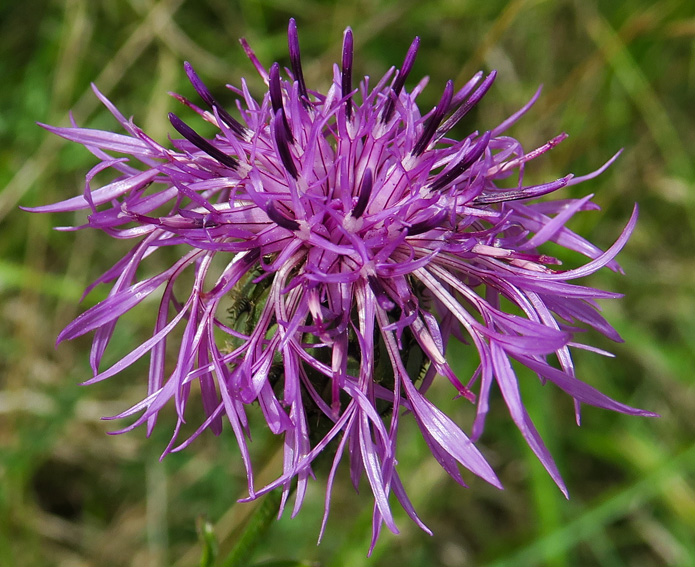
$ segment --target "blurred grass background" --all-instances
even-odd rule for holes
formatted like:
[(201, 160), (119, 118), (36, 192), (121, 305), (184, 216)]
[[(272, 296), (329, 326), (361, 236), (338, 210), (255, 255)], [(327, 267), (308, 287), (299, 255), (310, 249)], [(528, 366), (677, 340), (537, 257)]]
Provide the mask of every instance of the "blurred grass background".
[[(71, 108), (79, 124), (112, 129), (117, 125), (90, 92), (91, 81), (158, 140), (171, 131), (165, 114), (179, 107), (166, 91), (194, 95), (181, 66), (188, 59), (220, 98), (232, 102), (222, 86), (246, 76), (258, 95), (262, 88), (237, 42), (244, 35), (267, 66), (275, 59), (287, 65), (286, 28), (289, 16), (297, 17), (307, 82), (319, 91), (326, 86), (347, 24), (355, 31), (357, 75), (379, 76), (391, 65), (399, 65), (413, 36), (423, 37), (413, 76), (430, 75), (431, 85), (421, 96), (424, 109), (436, 103), (447, 78), (460, 85), (479, 69), (500, 71), (495, 85), (465, 127), (489, 129), (519, 107), (543, 82), (544, 96), (511, 133), (530, 148), (565, 130), (571, 138), (527, 169), (531, 178), (545, 179), (596, 169), (620, 148), (626, 148), (618, 162), (599, 179), (566, 191), (571, 197), (595, 192), (604, 212), (587, 213), (572, 226), (603, 247), (613, 243), (636, 201), (642, 207), (638, 228), (620, 258), (627, 275), (597, 274), (586, 283), (625, 292), (626, 298), (604, 305), (608, 317), (627, 341), (617, 346), (594, 336), (593, 343), (617, 353), (616, 360), (578, 352), (579, 376), (620, 400), (661, 413), (661, 419), (647, 421), (585, 407), (583, 426), (577, 429), (567, 397), (525, 379), (524, 399), (558, 462), (573, 498), (567, 502), (528, 451), (497, 398), (482, 443), (507, 489), (501, 493), (471, 479), (471, 490), (460, 488), (443, 473), (412, 426), (403, 428), (399, 449), (401, 475), (422, 518), (436, 534), (429, 538), (399, 513), (400, 537), (384, 532), (372, 558), (366, 560), (372, 511), (367, 487), (355, 497), (344, 474), (338, 481), (326, 537), (317, 548), (325, 475), (314, 484), (300, 516), (275, 523), (254, 560), (306, 560), (326, 566), (474, 566), (634, 567), (695, 565), (695, 381), (695, 253), (695, 4), (678, 0), (527, 0), (344, 1), (312, 0), (120, 0), (112, 2), (27, 0), (0, 4), (0, 248), (0, 566), (198, 566), (195, 520), (204, 516), (214, 524), (224, 551), (254, 505), (232, 505), (245, 492), (243, 471), (232, 435), (204, 436), (188, 450), (158, 462), (174, 420), (165, 414), (150, 441), (141, 429), (125, 436), (106, 437), (113, 424), (98, 419), (121, 411), (142, 396), (147, 363), (90, 389), (76, 385), (89, 376), (87, 338), (52, 348), (58, 331), (85, 308), (77, 303), (84, 287), (125, 252), (127, 245), (90, 233), (55, 233), (50, 227), (73, 223), (71, 215), (28, 215), (16, 207), (49, 203), (78, 193), (93, 159), (83, 148), (61, 141), (36, 126), (35, 121), (64, 126)], [(278, 443), (257, 426), (252, 448), (266, 480), (279, 470)], [(151, 320), (136, 314), (119, 324), (115, 351), (150, 333)], [(470, 423), (471, 410), (444, 387), (432, 391), (438, 403), (463, 424)], [(463, 347), (452, 353), (459, 371), (468, 374), (474, 363)], [(83, 304), (93, 304), (105, 292), (96, 290)]]

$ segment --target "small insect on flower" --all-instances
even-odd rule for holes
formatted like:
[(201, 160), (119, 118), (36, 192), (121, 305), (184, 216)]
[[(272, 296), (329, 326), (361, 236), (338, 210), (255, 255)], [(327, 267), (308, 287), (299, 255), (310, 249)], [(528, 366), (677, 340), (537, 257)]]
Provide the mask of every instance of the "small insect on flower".
[[(109, 297), (77, 317), (60, 333), (59, 342), (93, 331), (90, 385), (114, 376), (146, 355), (150, 358), (147, 397), (115, 418), (135, 418), (122, 432), (145, 424), (150, 433), (161, 409), (172, 401), (179, 419), (166, 453), (184, 448), (207, 428), (219, 435), (225, 417), (237, 439), (248, 476), (249, 500), (281, 486), (284, 491), (283, 506), (294, 489), (294, 515), (300, 510), (315, 460), (323, 453), (332, 461), (327, 479), (324, 532), (336, 471), (346, 453), (354, 487), (365, 477), (374, 497), (373, 546), (383, 525), (397, 532), (389, 501), (392, 492), (410, 517), (426, 532), (404, 489), (396, 459), (400, 419), (414, 419), (433, 455), (454, 481), (465, 484), (459, 465), (497, 487), (501, 484), (475, 443), (483, 431), (491, 389), (496, 384), (516, 426), (562, 491), (567, 493), (560, 474), (523, 405), (513, 360), (573, 397), (578, 418), (581, 403), (635, 415), (655, 415), (612, 400), (576, 377), (570, 349), (591, 348), (577, 341), (578, 330), (590, 327), (617, 341), (621, 338), (600, 314), (596, 301), (619, 295), (571, 283), (604, 267), (619, 271), (615, 258), (636, 226), (636, 209), (614, 244), (604, 252), (565, 226), (577, 212), (598, 209), (590, 197), (537, 201), (541, 197), (595, 177), (613, 162), (584, 177), (567, 176), (538, 185), (524, 185), (524, 166), (566, 138), (564, 133), (528, 153), (505, 132), (528, 111), (540, 94), (500, 125), (454, 140), (451, 129), (488, 93), (496, 75), (479, 73), (458, 89), (449, 80), (436, 107), (422, 111), (415, 102), (427, 80), (406, 87), (420, 43), (416, 37), (399, 69), (391, 69), (377, 82), (353, 82), (353, 35), (349, 27), (344, 34), (341, 66), (336, 64), (327, 93), (310, 91), (303, 78), (296, 23), (289, 21), (290, 70), (283, 72), (277, 62), (265, 69), (244, 39), (241, 45), (269, 89), (260, 99), (253, 98), (244, 80), (232, 89), (239, 101), (234, 115), (221, 107), (188, 62), (184, 68), (204, 107), (176, 94), (175, 98), (219, 131), (211, 140), (202, 137), (177, 114), (168, 117), (179, 136), (170, 148), (160, 145), (124, 116), (95, 88), (95, 94), (119, 122), (125, 134), (77, 127), (45, 127), (49, 131), (87, 147), (100, 161), (87, 175), (84, 193), (59, 203), (35, 208), (35, 212), (87, 210), (88, 223), (75, 228), (95, 228), (119, 239), (134, 239), (134, 247), (92, 285), (110, 284)], [(249, 408), (258, 405), (271, 431), (284, 439), (283, 471), (274, 482), (256, 489), (249, 449)], [(160, 295), (152, 336), (107, 369), (100, 365), (119, 318), (156, 292)], [(475, 405), (475, 420), (469, 435), (430, 401), (426, 393), (435, 381), (448, 382), (458, 396)], [(466, 341), (480, 362), (472, 377), (457, 376), (446, 359), (447, 346), (454, 339)], [(207, 417), (189, 439), (177, 440), (195, 386)], [(560, 261), (539, 251), (548, 242), (584, 255), (588, 261), (577, 269), (559, 270)], [(176, 244), (183, 254), (165, 270), (145, 277), (150, 259)], [(93, 188), (95, 174), (110, 169), (117, 175), (111, 183)], [(177, 355), (170, 371), (165, 371), (165, 354), (171, 341)]]

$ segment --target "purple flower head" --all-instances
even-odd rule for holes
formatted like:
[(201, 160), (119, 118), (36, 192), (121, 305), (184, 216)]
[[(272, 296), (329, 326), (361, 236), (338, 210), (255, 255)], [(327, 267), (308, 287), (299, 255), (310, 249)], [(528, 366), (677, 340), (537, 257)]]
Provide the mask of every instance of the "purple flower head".
[[(566, 493), (560, 474), (523, 405), (512, 360), (530, 368), (542, 382), (551, 382), (574, 398), (577, 417), (582, 403), (631, 414), (654, 415), (612, 400), (575, 377), (571, 348), (588, 348), (576, 340), (580, 329), (590, 327), (617, 341), (621, 339), (599, 313), (597, 300), (619, 295), (571, 283), (604, 267), (620, 270), (614, 258), (627, 241), (636, 223), (636, 210), (613, 246), (604, 252), (564, 226), (576, 212), (597, 209), (590, 198), (536, 201), (540, 197), (599, 175), (613, 160), (584, 178), (570, 175), (538, 185), (523, 184), (525, 164), (565, 139), (564, 133), (529, 153), (504, 132), (531, 107), (540, 94), (502, 124), (457, 140), (449, 136), (454, 126), (489, 90), (496, 75), (479, 73), (457, 91), (449, 80), (436, 107), (423, 112), (415, 103), (427, 80), (406, 88), (420, 40), (414, 40), (400, 69), (391, 69), (374, 86), (368, 78), (353, 84), (353, 31), (345, 30), (341, 65), (334, 66), (332, 83), (325, 95), (309, 89), (303, 78), (296, 24), (291, 19), (288, 32), (291, 69), (283, 71), (277, 63), (266, 70), (243, 39), (241, 44), (269, 89), (260, 100), (253, 98), (244, 82), (232, 89), (239, 101), (234, 115), (223, 109), (187, 62), (184, 68), (204, 108), (179, 95), (173, 95), (219, 131), (212, 140), (204, 138), (175, 113), (168, 116), (180, 138), (172, 139), (173, 149), (160, 145), (124, 116), (95, 88), (95, 93), (125, 129), (125, 135), (80, 127), (45, 127), (53, 133), (84, 145), (101, 161), (88, 173), (83, 194), (33, 211), (88, 211), (86, 227), (100, 229), (112, 237), (135, 240), (134, 248), (93, 284), (111, 284), (109, 297), (80, 315), (61, 332), (59, 342), (93, 331), (90, 384), (112, 377), (144, 356), (149, 358), (148, 394), (141, 402), (113, 418), (135, 418), (122, 432), (144, 424), (150, 433), (162, 408), (173, 401), (179, 421), (164, 454), (184, 448), (206, 428), (219, 435), (226, 418), (236, 437), (248, 475), (249, 500), (280, 486), (284, 491), (283, 506), (295, 488), (293, 516), (302, 504), (315, 459), (324, 452), (332, 462), (327, 480), (325, 526), (334, 479), (340, 461), (346, 457), (355, 488), (364, 476), (374, 496), (373, 543), (384, 525), (397, 533), (389, 502), (391, 492), (420, 528), (428, 531), (411, 505), (397, 469), (396, 450), (400, 419), (415, 419), (431, 452), (450, 476), (463, 485), (460, 465), (499, 488), (500, 482), (474, 442), (482, 435), (492, 385), (497, 384), (515, 424), (561, 490)], [(249, 451), (249, 408), (259, 406), (270, 430), (284, 439), (284, 472), (270, 485), (256, 488)], [(152, 336), (107, 369), (100, 364), (119, 318), (155, 293), (159, 299)], [(469, 436), (426, 397), (435, 379), (449, 382), (456, 394), (475, 405), (476, 418)], [(472, 377), (456, 376), (444, 355), (453, 336), (476, 350), (480, 362)], [(559, 270), (560, 261), (540, 251), (548, 241), (589, 258), (579, 269)], [(177, 440), (190, 400), (201, 399), (206, 418), (191, 437)], [(174, 245), (184, 252), (167, 270), (146, 276), (149, 258)], [(92, 177), (107, 168), (116, 171), (115, 181), (95, 189)], [(164, 362), (169, 342), (177, 354), (171, 370)]]

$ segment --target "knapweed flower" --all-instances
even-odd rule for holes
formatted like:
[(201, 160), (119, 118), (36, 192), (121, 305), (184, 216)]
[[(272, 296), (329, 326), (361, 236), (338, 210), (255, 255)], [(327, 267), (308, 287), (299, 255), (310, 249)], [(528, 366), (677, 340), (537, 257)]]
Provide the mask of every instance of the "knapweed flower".
[[(571, 175), (539, 185), (524, 185), (525, 165), (566, 138), (564, 133), (529, 153), (504, 132), (529, 109), (539, 95), (499, 126), (454, 140), (451, 130), (489, 90), (496, 75), (479, 73), (457, 90), (449, 80), (436, 107), (423, 113), (415, 103), (427, 80), (405, 88), (420, 42), (415, 38), (400, 69), (391, 69), (374, 85), (367, 76), (357, 86), (353, 80), (353, 35), (345, 30), (342, 57), (325, 95), (308, 89), (303, 76), (295, 21), (289, 21), (290, 69), (282, 71), (277, 62), (266, 70), (243, 39), (242, 45), (269, 90), (257, 101), (242, 79), (235, 112), (222, 108), (188, 63), (184, 68), (204, 108), (179, 95), (173, 95), (219, 131), (212, 140), (204, 138), (176, 114), (168, 117), (181, 138), (172, 139), (173, 148), (160, 145), (124, 116), (95, 88), (95, 93), (123, 127), (125, 134), (82, 128), (45, 126), (49, 131), (87, 147), (100, 161), (87, 175), (83, 194), (33, 211), (88, 211), (87, 224), (71, 229), (96, 228), (115, 238), (135, 240), (134, 247), (92, 285), (111, 284), (109, 297), (80, 315), (61, 332), (59, 342), (93, 331), (91, 384), (110, 378), (146, 355), (149, 359), (148, 395), (115, 418), (137, 417), (123, 432), (144, 424), (151, 431), (162, 408), (173, 401), (179, 421), (167, 452), (180, 450), (207, 428), (219, 435), (226, 417), (237, 439), (248, 476), (249, 499), (282, 486), (284, 501), (296, 489), (293, 514), (300, 509), (315, 459), (324, 452), (333, 460), (327, 478), (325, 526), (334, 479), (340, 461), (346, 456), (355, 488), (364, 476), (374, 496), (373, 541), (383, 525), (397, 532), (388, 499), (392, 492), (411, 518), (427, 532), (408, 498), (396, 465), (399, 421), (414, 418), (432, 454), (451, 477), (464, 485), (459, 465), (498, 487), (501, 483), (474, 443), (482, 433), (493, 383), (498, 387), (516, 426), (562, 491), (566, 492), (558, 470), (523, 405), (512, 360), (532, 370), (542, 382), (550, 382), (574, 398), (578, 419), (580, 403), (631, 414), (651, 415), (608, 398), (575, 376), (571, 348), (591, 348), (578, 342), (577, 333), (588, 326), (615, 340), (621, 339), (600, 314), (597, 301), (617, 294), (571, 283), (604, 267), (620, 270), (614, 258), (627, 241), (636, 221), (636, 210), (615, 243), (605, 252), (568, 229), (565, 224), (578, 212), (597, 208), (589, 197), (551, 201), (536, 199), (596, 176), (611, 163), (584, 178)], [(256, 489), (248, 446), (250, 405), (259, 406), (270, 430), (284, 439), (284, 470), (272, 484)], [(160, 298), (152, 336), (107, 369), (99, 366), (119, 318), (156, 292)], [(469, 436), (426, 397), (434, 380), (449, 382), (457, 396), (475, 404), (476, 416)], [(446, 348), (452, 339), (464, 341), (480, 361), (473, 376), (456, 376), (446, 359)], [(540, 251), (548, 241), (586, 256), (588, 262), (576, 269), (558, 270), (559, 260)], [(206, 418), (189, 439), (176, 441), (191, 399), (201, 399)], [(161, 273), (147, 273), (150, 258), (174, 247), (183, 253)], [(116, 172), (114, 181), (95, 189), (92, 178), (106, 169)], [(173, 348), (177, 355), (169, 366), (165, 354)]]

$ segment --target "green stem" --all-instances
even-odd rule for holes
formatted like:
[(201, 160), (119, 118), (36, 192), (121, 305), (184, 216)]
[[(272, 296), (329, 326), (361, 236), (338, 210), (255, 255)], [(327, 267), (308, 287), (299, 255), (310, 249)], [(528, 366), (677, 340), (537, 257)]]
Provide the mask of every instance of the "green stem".
[(252, 515), (243, 529), (238, 540), (229, 554), (221, 563), (221, 567), (247, 567), (251, 556), (277, 516), (282, 496), (282, 491), (278, 489), (266, 495), (258, 508)]

